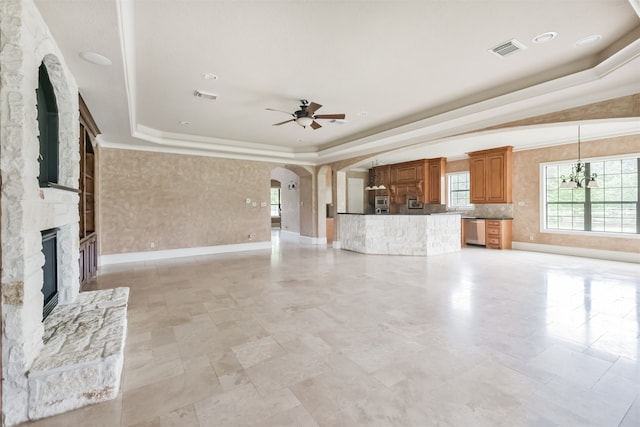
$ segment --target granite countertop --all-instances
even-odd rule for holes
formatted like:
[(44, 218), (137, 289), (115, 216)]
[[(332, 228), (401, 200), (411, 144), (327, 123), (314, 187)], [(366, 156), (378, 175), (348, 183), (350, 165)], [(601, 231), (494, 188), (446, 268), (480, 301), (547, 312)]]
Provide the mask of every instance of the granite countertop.
[(359, 215), (363, 216), (367, 215), (374, 216), (417, 216), (440, 215), (461, 215), (461, 219), (472, 219), (495, 220), (513, 220), (513, 217), (490, 217), (470, 216), (460, 212), (445, 212), (431, 213), (409, 214), (385, 214), (363, 213), (357, 213), (339, 212), (338, 215)]
[(487, 217), (467, 216), (462, 216), (463, 219), (474, 219), (493, 220), (513, 220), (513, 217)]
[(441, 215), (462, 215), (461, 213), (457, 212), (428, 213), (408, 214), (386, 214), (364, 213), (357, 213), (339, 212), (338, 215), (357, 215), (380, 216), (418, 216)]

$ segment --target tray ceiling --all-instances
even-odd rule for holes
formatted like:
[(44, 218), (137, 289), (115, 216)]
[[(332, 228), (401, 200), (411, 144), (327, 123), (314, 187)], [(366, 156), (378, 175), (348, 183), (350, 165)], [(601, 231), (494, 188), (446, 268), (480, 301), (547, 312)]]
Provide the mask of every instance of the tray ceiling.
[[(449, 136), (522, 118), (640, 92), (640, 24), (637, 0), (595, 0), (584, 2), (550, 0), (482, 1), (194, 1), (36, 0), (38, 6), (78, 82), (82, 94), (102, 131), (100, 142), (109, 147), (189, 151), (229, 157), (258, 158), (288, 163), (315, 164), (422, 143), (445, 143)], [(322, 128), (315, 130), (292, 123), (272, 126), (291, 117), (265, 108), (294, 112), (302, 98), (324, 105), (319, 114), (346, 113), (345, 122), (320, 121)], [(513, 38), (526, 47), (514, 54), (499, 58), (489, 50)], [(79, 52), (94, 51), (111, 58), (111, 66), (97, 66), (80, 59)], [(602, 40), (579, 48), (575, 42), (596, 33)], [(558, 35), (547, 43), (533, 43), (535, 36), (552, 31)], [(218, 95), (215, 101), (194, 96), (196, 89)], [(546, 127), (547, 133), (539, 138), (553, 138), (553, 127)], [(217, 79), (205, 79), (205, 73), (214, 73)]]

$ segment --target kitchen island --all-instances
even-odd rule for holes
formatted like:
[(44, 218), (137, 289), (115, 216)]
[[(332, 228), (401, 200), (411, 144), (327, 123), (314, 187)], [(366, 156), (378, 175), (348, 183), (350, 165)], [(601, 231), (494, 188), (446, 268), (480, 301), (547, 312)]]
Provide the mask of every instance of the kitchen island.
[(338, 214), (338, 231), (337, 235), (340, 248), (366, 254), (402, 255), (415, 256), (428, 256), (461, 251), (461, 214), (396, 215)]

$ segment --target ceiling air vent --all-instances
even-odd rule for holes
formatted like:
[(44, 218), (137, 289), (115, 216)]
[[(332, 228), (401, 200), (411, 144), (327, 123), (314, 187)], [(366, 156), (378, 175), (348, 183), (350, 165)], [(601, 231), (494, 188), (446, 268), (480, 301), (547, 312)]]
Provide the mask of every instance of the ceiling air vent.
[(199, 90), (195, 90), (194, 92), (194, 96), (206, 99), (215, 100), (217, 99), (217, 95), (212, 93)]
[(504, 57), (518, 52), (527, 48), (524, 44), (514, 39), (512, 39), (497, 46), (489, 50), (492, 53), (500, 57)]

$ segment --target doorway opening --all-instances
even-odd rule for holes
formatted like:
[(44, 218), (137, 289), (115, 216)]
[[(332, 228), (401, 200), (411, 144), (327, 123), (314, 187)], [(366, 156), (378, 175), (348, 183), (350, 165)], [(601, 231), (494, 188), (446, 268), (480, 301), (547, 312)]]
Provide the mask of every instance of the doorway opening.
[(272, 229), (280, 229), (282, 221), (281, 222), (282, 208), (281, 187), (281, 182), (277, 180), (271, 179), (270, 198), (270, 207), (271, 225)]

